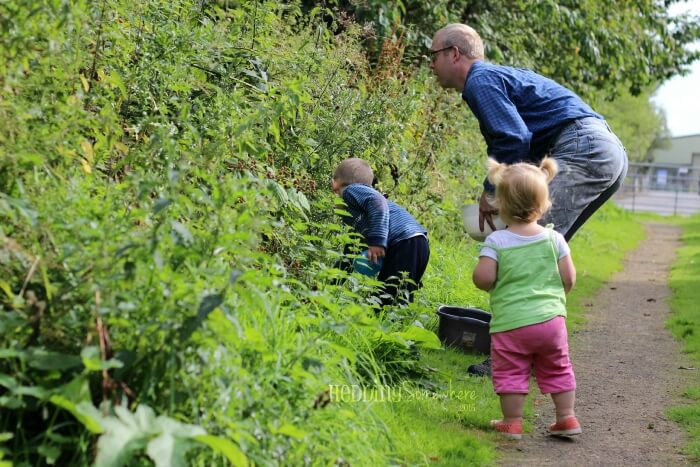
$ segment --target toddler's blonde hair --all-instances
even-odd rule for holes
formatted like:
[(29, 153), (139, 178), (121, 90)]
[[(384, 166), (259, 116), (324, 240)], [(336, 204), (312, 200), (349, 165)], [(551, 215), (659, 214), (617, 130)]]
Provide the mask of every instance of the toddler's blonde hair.
[(551, 206), (548, 184), (558, 172), (558, 166), (555, 160), (550, 158), (544, 158), (538, 166), (523, 162), (510, 165), (497, 162), (493, 159), (489, 159), (488, 166), (488, 178), (496, 188), (495, 201), (500, 217), (506, 224), (531, 222), (539, 220)]
[(335, 180), (342, 186), (347, 186), (354, 183), (358, 183), (371, 186), (374, 176), (373, 172), (368, 162), (360, 158), (349, 158), (342, 161), (337, 167), (332, 178)]

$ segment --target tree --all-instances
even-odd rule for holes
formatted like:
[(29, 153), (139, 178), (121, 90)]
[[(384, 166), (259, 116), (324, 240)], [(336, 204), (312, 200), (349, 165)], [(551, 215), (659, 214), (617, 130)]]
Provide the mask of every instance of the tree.
[[(600, 0), (494, 0), (487, 2), (480, 0), (362, 0), (337, 0), (327, 2), (353, 16), (361, 23), (372, 23), (377, 32), (376, 39), (379, 43), (397, 31), (405, 30), (404, 39), (409, 44), (404, 58), (407, 64), (425, 51), (435, 30), (451, 22), (463, 22), (474, 27), (483, 37), (488, 58), (498, 63), (528, 67), (571, 87), (581, 95), (589, 97), (600, 91), (614, 97), (620, 89), (626, 88), (635, 96), (649, 86), (686, 71), (689, 64), (700, 57), (700, 52), (686, 48), (700, 37), (700, 20), (692, 15), (670, 16), (666, 7), (681, 0), (622, 0), (615, 2)], [(376, 42), (367, 44), (371, 54), (376, 54), (379, 49)]]
[(621, 91), (619, 96), (613, 101), (602, 100), (594, 105), (595, 109), (604, 116), (606, 120), (625, 146), (630, 161), (645, 161), (650, 150), (653, 146), (667, 137), (668, 132), (666, 125), (665, 116), (662, 111), (654, 105), (650, 98), (654, 89), (648, 88), (635, 97), (625, 90)]

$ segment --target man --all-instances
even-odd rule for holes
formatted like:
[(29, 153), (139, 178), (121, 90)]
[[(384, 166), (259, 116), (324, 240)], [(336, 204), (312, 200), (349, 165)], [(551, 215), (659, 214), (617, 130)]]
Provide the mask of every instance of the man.
[[(573, 92), (555, 82), (532, 71), (487, 63), (484, 59), (483, 41), (474, 29), (464, 24), (449, 24), (435, 33), (430, 51), (430, 66), (441, 87), (459, 90), (478, 122), (487, 146), (488, 156), (502, 163), (530, 162), (537, 163), (546, 155), (556, 159), (561, 171), (549, 184), (552, 209), (539, 221), (543, 225), (551, 223), (568, 241), (590, 216), (620, 188), (627, 171), (627, 157), (621, 142), (612, 132), (602, 116), (595, 112)], [(498, 211), (488, 202), (495, 189), (486, 179), (479, 203), (479, 226), (482, 231), (485, 222), (495, 229), (492, 217)], [(478, 365), (472, 365), (468, 371), (475, 374), (490, 374), (490, 360)]]

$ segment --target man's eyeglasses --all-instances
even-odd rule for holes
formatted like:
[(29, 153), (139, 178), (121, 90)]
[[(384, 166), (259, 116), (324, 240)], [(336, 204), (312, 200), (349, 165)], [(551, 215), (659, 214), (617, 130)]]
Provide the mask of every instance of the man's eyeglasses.
[(433, 62), (436, 60), (437, 54), (446, 50), (452, 49), (452, 48), (456, 46), (447, 46), (449, 47), (445, 47), (435, 50), (430, 50), (428, 51), (430, 55), (430, 61)]

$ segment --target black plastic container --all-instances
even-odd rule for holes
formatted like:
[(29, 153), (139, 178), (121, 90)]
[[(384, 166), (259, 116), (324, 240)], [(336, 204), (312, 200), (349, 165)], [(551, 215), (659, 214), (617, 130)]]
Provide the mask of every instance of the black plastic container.
[(483, 310), (476, 308), (466, 308), (442, 305), (438, 308), (439, 324), (438, 336), (445, 345), (455, 347), (465, 351), (477, 352), (486, 354), (490, 353), (490, 344), (489, 323), (491, 319), (491, 314)]

